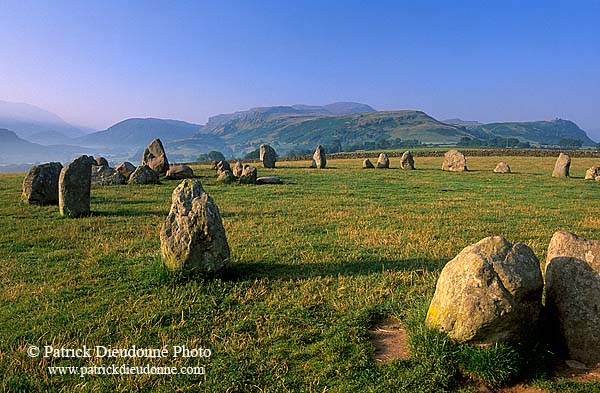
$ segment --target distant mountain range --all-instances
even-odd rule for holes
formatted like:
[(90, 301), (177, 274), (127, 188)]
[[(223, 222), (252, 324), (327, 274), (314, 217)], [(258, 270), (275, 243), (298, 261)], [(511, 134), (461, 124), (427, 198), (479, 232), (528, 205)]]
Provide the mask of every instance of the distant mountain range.
[(454, 144), (466, 138), (487, 140), (493, 138), (514, 138), (536, 145), (544, 144), (555, 145), (565, 138), (580, 140), (586, 147), (596, 144), (575, 123), (565, 120), (496, 123), (486, 124), (458, 119), (439, 121), (419, 110), (377, 111), (364, 103), (340, 102), (322, 106), (302, 105), (260, 107), (238, 112), (212, 116), (204, 126), (177, 120), (131, 118), (120, 122), (102, 131), (93, 132), (73, 126), (48, 111), (26, 104), (17, 104), (0, 101), (0, 165), (57, 160), (64, 162), (79, 154), (103, 155), (113, 162), (127, 160), (137, 162), (144, 147), (154, 138), (161, 137), (171, 161), (194, 161), (200, 154), (215, 150), (220, 151), (229, 157), (240, 157), (264, 143), (269, 143), (282, 155), (289, 151), (313, 149), (316, 145), (356, 147), (383, 140), (398, 142), (412, 140), (432, 144)]

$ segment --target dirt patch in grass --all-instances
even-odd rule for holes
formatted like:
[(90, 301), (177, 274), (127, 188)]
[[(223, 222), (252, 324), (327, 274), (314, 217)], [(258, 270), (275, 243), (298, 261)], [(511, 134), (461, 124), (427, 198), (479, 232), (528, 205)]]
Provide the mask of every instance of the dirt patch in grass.
[(568, 379), (577, 382), (600, 382), (600, 364), (598, 364), (594, 367), (588, 368), (575, 361), (565, 361), (558, 364), (554, 372), (555, 377)]
[(377, 362), (388, 362), (397, 359), (403, 359), (405, 360), (409, 358), (409, 345), (406, 331), (399, 320), (392, 318), (387, 318), (379, 324), (373, 327), (369, 332), (372, 343), (376, 349), (373, 355), (373, 360)]

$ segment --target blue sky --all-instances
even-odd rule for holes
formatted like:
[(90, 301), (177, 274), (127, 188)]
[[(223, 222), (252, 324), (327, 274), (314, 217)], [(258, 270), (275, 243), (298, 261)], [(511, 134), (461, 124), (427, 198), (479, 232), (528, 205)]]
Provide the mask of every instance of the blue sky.
[(204, 123), (209, 116), (259, 106), (295, 104), (324, 104), (336, 101), (359, 101), (380, 109), (420, 109), (440, 119), (454, 117), (485, 122), (539, 120), (559, 117), (573, 120), (586, 130), (600, 127), (600, 1), (235, 1), (25, 1), (1, 0), (0, 5), (0, 46), (3, 55), (0, 64), (0, 100), (31, 103), (56, 113), (68, 121), (101, 129), (129, 117), (164, 117)]

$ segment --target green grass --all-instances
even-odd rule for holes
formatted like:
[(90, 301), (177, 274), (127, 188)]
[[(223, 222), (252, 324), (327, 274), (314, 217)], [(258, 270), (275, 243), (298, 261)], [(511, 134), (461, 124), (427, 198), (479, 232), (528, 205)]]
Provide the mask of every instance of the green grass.
[[(332, 392), (439, 391), (460, 388), (464, 375), (496, 385), (508, 380), (490, 366), (510, 358), (507, 352), (475, 353), (465, 359), (439, 336), (421, 338), (425, 343), (440, 342), (429, 351), (417, 351), (411, 360), (399, 360), (381, 365), (373, 362), (368, 329), (386, 316), (407, 320), (431, 298), (440, 269), (464, 247), (492, 234), (528, 244), (543, 262), (552, 233), (562, 228), (590, 238), (600, 238), (600, 207), (597, 203), (600, 183), (582, 180), (586, 168), (597, 163), (592, 159), (573, 159), (571, 180), (550, 178), (554, 159), (518, 157), (468, 158), (469, 173), (441, 172), (441, 158), (417, 158), (415, 171), (360, 169), (362, 160), (333, 160), (329, 170), (305, 169), (306, 162), (279, 163), (280, 169), (259, 169), (259, 175), (279, 175), (286, 184), (275, 186), (220, 185), (207, 165), (194, 168), (204, 186), (220, 208), (236, 268), (227, 278), (182, 280), (162, 271), (158, 231), (169, 210), (171, 193), (178, 181), (166, 181), (156, 186), (92, 187), (92, 217), (77, 219), (60, 218), (57, 207), (24, 206), (19, 200), (23, 175), (0, 175), (0, 346), (0, 389), (11, 391), (192, 391), (267, 392), (328, 391)], [(118, 364), (165, 366), (206, 366), (206, 376), (48, 376), (47, 366), (109, 365), (112, 361), (105, 359), (31, 359), (25, 354), (28, 345), (76, 347), (102, 345), (118, 348), (182, 345), (212, 349), (210, 359), (115, 359)], [(503, 158), (516, 173), (500, 175), (490, 171)], [(541, 380), (545, 388), (561, 390), (566, 382)], [(577, 389), (599, 386), (579, 383)]]

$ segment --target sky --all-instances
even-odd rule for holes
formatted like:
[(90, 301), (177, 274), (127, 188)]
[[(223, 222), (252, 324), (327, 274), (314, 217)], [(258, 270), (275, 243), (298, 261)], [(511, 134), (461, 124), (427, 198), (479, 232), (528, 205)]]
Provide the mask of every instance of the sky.
[(209, 116), (261, 106), (303, 104), (321, 105), (337, 101), (364, 102), (379, 110), (417, 109), (440, 119), (455, 118), (485, 122), (569, 119), (588, 130), (600, 128), (600, 1), (399, 1), (284, 1), (183, 1), (54, 1), (0, 0), (0, 51), (0, 100), (33, 104), (55, 113), (73, 124), (102, 129), (129, 117), (169, 118), (204, 124)]

